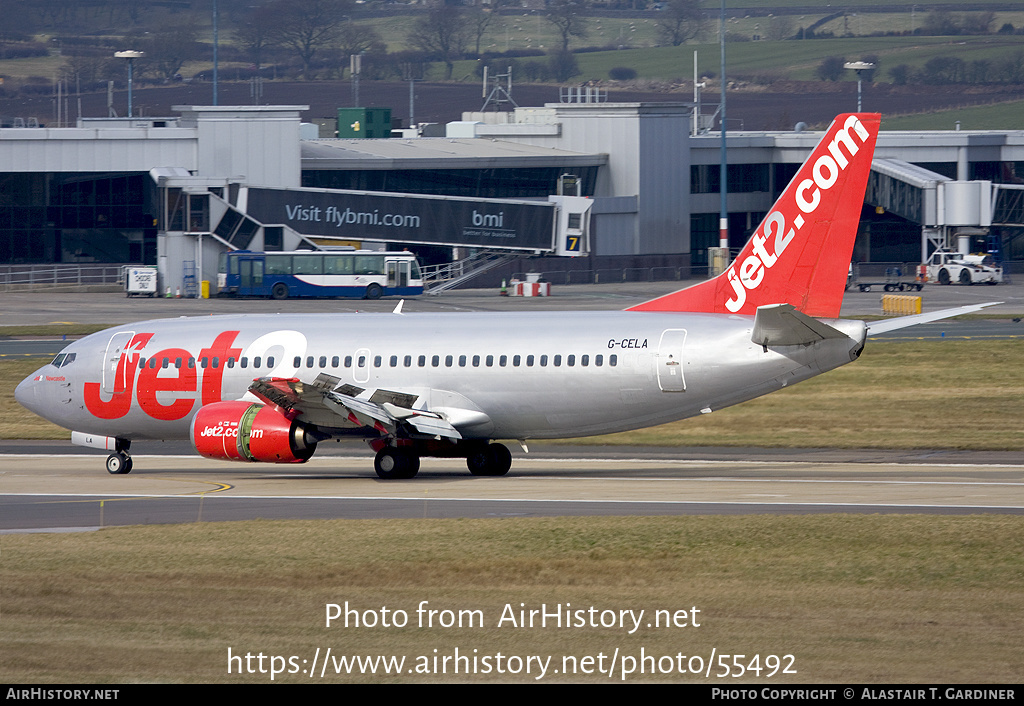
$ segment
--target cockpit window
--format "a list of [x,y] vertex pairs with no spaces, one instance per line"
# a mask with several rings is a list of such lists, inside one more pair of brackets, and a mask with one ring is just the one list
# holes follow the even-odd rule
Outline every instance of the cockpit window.
[[57,355],[51,364],[55,367],[60,368],[65,367],[73,363],[76,357],[76,353],[68,353],[66,354],[62,353]]

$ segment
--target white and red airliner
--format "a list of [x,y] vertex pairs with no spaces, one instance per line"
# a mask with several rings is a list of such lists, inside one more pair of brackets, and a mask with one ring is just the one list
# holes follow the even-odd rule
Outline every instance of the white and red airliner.
[[214,459],[291,463],[308,461],[322,439],[345,437],[366,439],[376,452],[375,469],[381,478],[410,478],[418,472],[421,456],[465,457],[472,474],[501,476],[509,471],[512,455],[499,439],[546,439],[601,434],[639,428],[709,413],[783,388],[858,359],[869,331],[881,332],[979,309],[982,305],[870,323],[838,318],[880,120],[876,113],[839,115],[730,267],[718,277],[620,312],[499,313],[402,313],[400,304],[391,314],[242,315],[147,321],[113,328],[78,340],[17,387],[16,399],[29,410],[71,430],[74,443],[108,450],[107,471],[126,474],[133,468],[128,446],[135,439],[190,439],[199,454]]

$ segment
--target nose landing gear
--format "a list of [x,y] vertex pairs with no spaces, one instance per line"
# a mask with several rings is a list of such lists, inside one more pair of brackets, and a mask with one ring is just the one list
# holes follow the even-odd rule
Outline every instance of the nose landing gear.
[[130,473],[133,466],[132,458],[125,452],[120,451],[108,456],[106,462],[106,466],[108,473],[117,475]]

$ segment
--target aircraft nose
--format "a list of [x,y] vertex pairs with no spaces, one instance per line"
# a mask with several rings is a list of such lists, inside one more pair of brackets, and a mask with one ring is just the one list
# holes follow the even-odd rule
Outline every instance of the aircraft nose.
[[47,405],[44,399],[44,386],[41,382],[45,379],[44,369],[40,368],[17,385],[15,392],[16,401],[21,405],[32,412],[41,416],[46,416],[44,412]]

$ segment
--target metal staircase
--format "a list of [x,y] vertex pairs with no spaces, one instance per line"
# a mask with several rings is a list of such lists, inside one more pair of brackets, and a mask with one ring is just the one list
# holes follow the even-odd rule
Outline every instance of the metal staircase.
[[424,282],[428,295],[437,295],[454,288],[494,268],[520,257],[522,253],[510,253],[506,251],[482,250],[466,258],[442,265],[421,267]]

